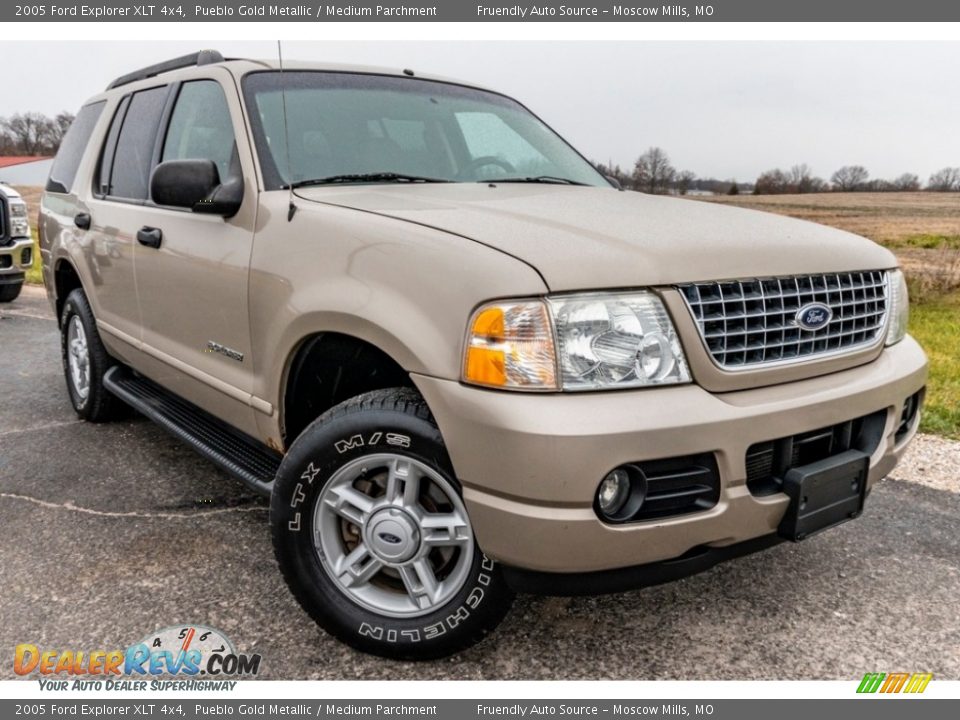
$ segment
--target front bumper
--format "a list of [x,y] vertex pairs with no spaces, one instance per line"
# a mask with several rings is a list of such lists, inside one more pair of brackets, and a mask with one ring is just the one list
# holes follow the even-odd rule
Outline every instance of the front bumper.
[[[917,343],[908,337],[866,365],[824,376],[768,387],[714,395],[695,385],[633,391],[538,395],[484,390],[425,376],[413,376],[439,424],[464,494],[478,542],[488,555],[508,566],[547,573],[587,573],[642,565],[677,558],[696,549],[730,546],[774,534],[790,502],[784,492],[757,498],[747,489],[746,451],[755,443],[824,427],[883,410],[887,414],[882,436],[870,459],[868,485],[890,473],[916,429],[894,440],[904,401],[923,387],[928,373],[925,355]],[[707,511],[615,526],[601,521],[592,507],[597,486],[606,473],[620,464],[707,452],[715,453],[721,480],[720,501]]]
[[[33,241],[29,238],[16,238],[10,245],[0,246],[0,285],[22,282],[24,278],[24,274],[33,263]],[[24,251],[29,251],[25,257]]]

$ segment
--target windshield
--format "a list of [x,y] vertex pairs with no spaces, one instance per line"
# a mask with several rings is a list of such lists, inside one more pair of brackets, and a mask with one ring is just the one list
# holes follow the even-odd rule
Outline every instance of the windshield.
[[398,176],[453,182],[479,182],[500,180],[537,181],[566,181],[577,184],[609,187],[609,183],[573,148],[517,102],[497,94],[446,83],[402,77],[319,71],[256,72],[245,76],[243,86],[267,189],[279,189],[289,185],[345,176],[356,182],[391,182]]

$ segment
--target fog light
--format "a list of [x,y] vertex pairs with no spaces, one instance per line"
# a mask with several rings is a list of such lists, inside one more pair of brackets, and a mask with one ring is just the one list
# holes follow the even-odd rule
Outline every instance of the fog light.
[[630,477],[626,470],[619,468],[610,472],[602,481],[598,489],[597,496],[598,508],[606,517],[613,517],[623,508],[630,495]]

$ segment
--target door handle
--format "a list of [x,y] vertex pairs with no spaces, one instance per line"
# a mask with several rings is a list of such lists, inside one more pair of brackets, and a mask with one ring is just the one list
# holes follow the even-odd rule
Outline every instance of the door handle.
[[143,226],[137,233],[137,239],[139,243],[145,246],[153,248],[159,248],[162,240],[162,231],[158,228]]
[[74,223],[77,228],[84,230],[89,230],[91,226],[92,222],[90,214],[81,212],[74,216]]

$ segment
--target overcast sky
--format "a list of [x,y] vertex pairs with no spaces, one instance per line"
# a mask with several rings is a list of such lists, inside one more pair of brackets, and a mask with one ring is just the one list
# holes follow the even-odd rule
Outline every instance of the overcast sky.
[[[957,71],[960,43],[800,42],[651,43],[479,42],[284,43],[285,58],[406,67],[482,84],[512,95],[541,116],[590,158],[628,165],[650,145],[665,147],[675,166],[706,176],[752,181],[763,170],[806,162],[823,178],[843,164],[864,164],[874,177],[892,177],[909,170],[925,178],[946,165],[960,166],[960,75]],[[115,77],[142,66],[199,49],[196,44],[164,42],[108,43],[5,42],[1,44],[7,59],[0,96],[0,116],[30,110],[52,114],[66,108],[72,112]],[[226,56],[273,57],[277,43],[211,41],[205,46],[219,49]]]

